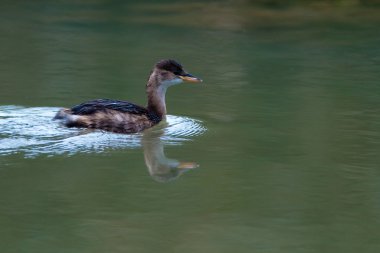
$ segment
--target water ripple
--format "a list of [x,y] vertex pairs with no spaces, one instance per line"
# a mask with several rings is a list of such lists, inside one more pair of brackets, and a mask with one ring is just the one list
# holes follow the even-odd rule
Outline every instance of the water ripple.
[[[26,108],[18,106],[0,106],[0,155],[6,155],[16,153],[24,153],[26,157],[34,157],[41,154],[49,155],[66,154],[71,155],[80,152],[100,152],[107,149],[128,148],[136,148],[141,146],[141,140],[142,134],[118,134],[107,132],[73,128],[67,128],[52,120],[55,114],[60,108],[48,107],[40,107]],[[164,145],[177,145],[196,136],[200,135],[205,132],[205,128],[200,121],[186,117],[168,115],[166,124],[160,124],[152,130],[157,131],[163,131],[161,138]]]

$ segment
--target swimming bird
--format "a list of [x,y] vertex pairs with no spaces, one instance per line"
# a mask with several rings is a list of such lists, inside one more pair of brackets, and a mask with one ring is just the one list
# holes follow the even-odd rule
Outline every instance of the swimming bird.
[[179,84],[183,82],[190,82],[195,83],[202,82],[202,80],[186,72],[183,68],[181,64],[174,60],[170,59],[165,59],[156,63],[149,77],[146,87],[147,98],[148,100],[147,107],[143,107],[130,102],[117,100],[105,99],[98,99],[85,102],[75,106],[70,109],[64,108],[58,111],[54,119],[60,119],[65,126],[70,127],[76,127],[98,129],[119,133],[135,133],[140,132],[157,124],[164,119],[167,112],[166,110],[165,95],[168,87]]

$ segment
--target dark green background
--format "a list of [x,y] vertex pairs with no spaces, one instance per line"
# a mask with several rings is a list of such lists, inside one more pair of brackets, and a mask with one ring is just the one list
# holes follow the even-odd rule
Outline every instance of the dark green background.
[[208,131],[181,146],[166,146],[167,156],[198,162],[201,167],[166,184],[154,181],[148,174],[141,149],[113,149],[86,154],[25,157],[23,152],[0,156],[0,249],[1,253],[20,252],[81,252],[303,252],[380,252],[380,236],[380,12],[375,1],[285,1],[220,1],[147,1],[143,2],[105,1],[42,1],[2,1],[0,5],[0,105],[8,105],[60,107],[73,105],[88,99],[99,98],[125,99],[141,104],[145,103],[144,86],[150,69],[157,60],[164,58],[177,58],[188,71],[204,79],[204,85],[183,85],[169,89],[167,96],[168,113],[174,115],[183,115],[203,121]]

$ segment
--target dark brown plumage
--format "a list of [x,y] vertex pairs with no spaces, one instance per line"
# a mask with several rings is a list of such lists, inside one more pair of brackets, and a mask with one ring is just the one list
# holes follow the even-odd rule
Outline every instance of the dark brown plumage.
[[120,133],[135,133],[158,124],[161,120],[165,118],[166,112],[165,96],[167,88],[173,85],[178,84],[184,81],[193,82],[201,82],[202,80],[193,76],[189,73],[185,72],[181,64],[173,60],[160,60],[154,67],[150,75],[146,86],[146,90],[148,99],[148,104],[146,108],[126,101],[113,100],[109,99],[99,99],[86,102],[75,106],[70,109],[61,109],[56,115],[54,119],[61,119],[66,127],[81,127],[105,130]]

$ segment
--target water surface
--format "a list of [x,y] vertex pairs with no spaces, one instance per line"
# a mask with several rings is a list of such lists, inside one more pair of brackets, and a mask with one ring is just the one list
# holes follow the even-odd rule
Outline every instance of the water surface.
[[[152,1],[134,3],[111,1],[60,1],[53,3],[42,1],[1,2],[0,7],[1,54],[0,68],[0,252],[271,252],[380,252],[380,157],[380,55],[379,10],[373,7],[342,6],[292,6],[273,9],[254,5],[248,1],[156,2]],[[168,123],[149,133],[133,135],[121,135],[78,129],[66,129],[50,119],[59,108],[71,106],[90,99],[105,98],[122,99],[145,105],[144,86],[151,68],[156,61],[163,58],[177,58],[189,72],[205,80],[201,85],[185,84],[171,88],[167,93]]]

